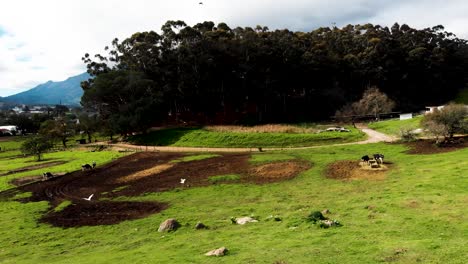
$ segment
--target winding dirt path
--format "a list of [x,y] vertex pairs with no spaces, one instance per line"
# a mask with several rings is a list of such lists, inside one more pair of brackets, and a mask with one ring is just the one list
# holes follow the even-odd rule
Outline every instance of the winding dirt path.
[[[257,148],[221,148],[199,147],[184,147],[162,146],[150,146],[136,145],[121,143],[110,144],[102,142],[100,142],[93,145],[106,145],[115,149],[124,151],[127,150],[148,151],[163,152],[229,152],[233,153],[250,152],[258,152],[261,151]],[[354,142],[325,145],[301,147],[269,148],[262,148],[262,151],[291,150],[297,150],[317,148],[335,146],[339,146],[359,144],[365,144],[383,142],[392,142],[398,139],[396,138],[376,131],[369,128],[364,124],[356,124],[357,128],[363,132],[367,134],[368,138],[366,140]]]

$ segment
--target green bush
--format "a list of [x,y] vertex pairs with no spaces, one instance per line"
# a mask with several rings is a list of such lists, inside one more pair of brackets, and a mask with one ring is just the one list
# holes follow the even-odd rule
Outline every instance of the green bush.
[[315,224],[317,221],[322,220],[326,220],[326,219],[320,211],[315,211],[313,212],[307,217],[308,221],[313,222]]

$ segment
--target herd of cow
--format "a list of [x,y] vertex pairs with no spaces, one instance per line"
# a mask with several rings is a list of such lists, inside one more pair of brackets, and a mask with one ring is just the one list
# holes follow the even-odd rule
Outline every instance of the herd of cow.
[[373,159],[366,155],[362,157],[361,158],[361,162],[363,162],[372,167],[370,168],[380,167],[380,165],[384,163],[384,155],[382,154],[373,154]]
[[[92,165],[88,164],[83,164],[81,167],[83,172],[84,171],[94,169],[96,166],[96,162],[94,161],[93,160]],[[42,179],[43,181],[48,180],[52,178],[53,178],[53,174],[50,172],[45,172],[44,174],[43,172]]]

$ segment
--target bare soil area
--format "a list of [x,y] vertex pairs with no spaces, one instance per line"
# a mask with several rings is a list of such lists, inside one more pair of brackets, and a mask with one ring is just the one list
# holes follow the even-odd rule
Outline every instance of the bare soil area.
[[294,178],[299,172],[306,170],[310,168],[310,164],[306,162],[294,161],[287,161],[285,162],[278,162],[261,165],[249,169],[248,174],[252,176],[248,179],[258,183],[265,183],[272,182]]
[[48,162],[35,165],[28,166],[16,169],[3,174],[0,174],[0,176],[3,176],[17,173],[22,172],[34,170],[59,165],[67,163],[63,161],[54,161],[52,162]]
[[[114,224],[126,220],[142,218],[165,209],[170,205],[153,202],[115,202],[107,200],[117,197],[126,196],[131,197],[150,192],[161,192],[171,190],[175,188],[191,188],[213,184],[207,179],[212,176],[231,174],[241,175],[241,181],[259,184],[291,179],[301,172],[310,168],[310,163],[301,160],[266,164],[254,166],[249,163],[250,153],[221,153],[220,156],[207,159],[186,162],[170,163],[170,161],[186,155],[182,153],[166,152],[140,152],[117,160],[106,165],[89,171],[78,171],[48,180],[18,187],[19,191],[32,192],[32,196],[23,200],[24,202],[33,201],[48,201],[53,209],[66,199],[73,203],[58,213],[51,209],[40,221],[49,223],[55,226],[70,227],[89,225],[103,225]],[[91,201],[83,199],[93,194]],[[181,183],[182,178],[186,179],[185,183]],[[100,198],[107,198],[102,202]]]
[[363,164],[358,161],[343,160],[335,162],[329,165],[326,170],[326,177],[333,179],[344,180],[364,179],[369,180],[381,180],[385,179],[385,173],[388,169],[388,165],[382,164],[380,168],[371,168],[367,165]]
[[412,142],[404,143],[411,148],[405,153],[412,154],[431,154],[449,152],[454,151],[468,147],[468,137],[460,137],[455,139],[460,143],[455,143],[445,144],[441,146],[436,146],[433,140],[425,139]]

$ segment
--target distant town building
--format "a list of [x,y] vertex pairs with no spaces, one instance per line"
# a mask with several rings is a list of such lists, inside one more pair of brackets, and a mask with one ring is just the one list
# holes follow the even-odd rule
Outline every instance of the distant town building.
[[0,134],[6,136],[12,135],[16,135],[18,131],[16,126],[8,125],[6,126],[0,126]]

